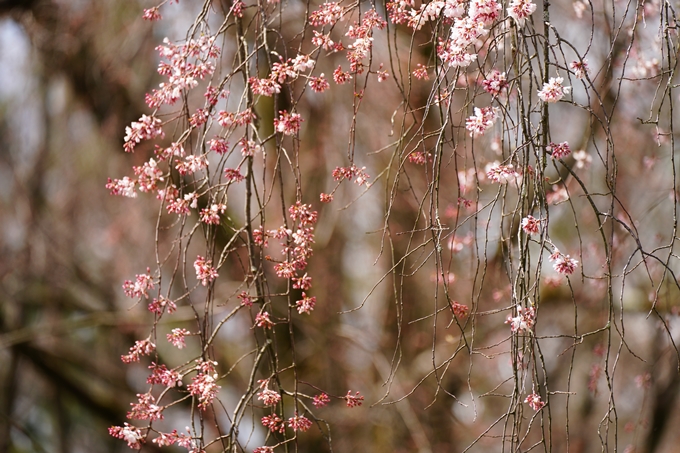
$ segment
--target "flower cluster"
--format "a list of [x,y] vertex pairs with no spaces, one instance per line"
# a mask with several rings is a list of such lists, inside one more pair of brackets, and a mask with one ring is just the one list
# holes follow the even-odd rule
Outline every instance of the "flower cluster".
[[497,162],[493,162],[495,163],[488,164],[485,172],[487,177],[492,181],[501,184],[506,184],[510,182],[516,181],[520,178],[520,174],[515,171],[513,164],[506,165],[502,165]]
[[207,286],[211,282],[215,280],[218,276],[216,269],[212,265],[212,260],[206,260],[203,256],[198,256],[194,263],[194,266],[196,274],[196,278],[201,282],[203,286]]
[[512,17],[519,27],[523,27],[526,18],[535,12],[537,6],[530,0],[513,0],[507,9],[509,17]]
[[145,441],[145,435],[142,430],[125,422],[123,427],[113,426],[108,429],[109,435],[116,438],[126,441],[129,447],[135,450],[139,450]]
[[476,137],[482,135],[493,126],[497,118],[497,113],[493,107],[489,107],[479,108],[475,107],[474,110],[476,114],[466,119],[466,128],[470,133],[470,137]]
[[351,395],[351,390],[349,390],[344,398],[346,401],[346,405],[350,408],[360,406],[363,404],[364,397],[360,395],[360,392],[356,392],[355,395]]
[[505,323],[510,325],[512,332],[531,332],[533,328],[535,321],[535,311],[532,305],[524,309],[521,305],[517,305],[517,316],[513,317],[509,314]]
[[[294,279],[295,284],[301,288],[306,289],[311,288],[311,278],[306,275],[298,277],[297,271],[303,271],[307,266],[308,259],[312,254],[312,246],[314,242],[314,226],[318,218],[317,212],[311,210],[309,205],[298,202],[289,208],[290,218],[299,224],[295,232],[282,227],[277,230],[271,230],[265,233],[258,229],[253,232],[255,242],[260,245],[267,246],[266,240],[267,236],[282,239],[292,239],[292,248],[287,243],[283,243],[283,253],[293,252],[291,258],[275,265],[275,273],[281,278]],[[316,299],[310,298],[298,305],[298,309],[302,308],[304,313],[312,309]]]
[[126,280],[123,285],[123,288],[125,295],[131,298],[144,298],[148,299],[149,297],[148,291],[154,288],[154,283],[150,273],[150,268],[147,268],[147,274],[137,274],[134,282],[130,280]]
[[333,25],[343,17],[343,8],[336,2],[326,2],[320,6],[318,10],[311,13],[309,17],[310,22],[314,26]]
[[563,142],[559,144],[555,144],[552,141],[546,149],[551,155],[555,159],[561,159],[565,157],[571,153],[571,150],[569,146],[568,142]]
[[277,392],[268,388],[269,383],[269,379],[266,379],[258,381],[261,391],[258,395],[258,400],[262,401],[265,406],[273,406],[278,404],[281,400],[281,395]]
[[138,178],[137,182],[139,185],[139,190],[143,192],[150,192],[157,189],[157,184],[164,180],[162,171],[158,167],[156,160],[152,158],[141,166],[133,166],[133,171]]
[[124,150],[127,152],[133,152],[137,144],[138,144],[143,140],[149,140],[158,137],[163,137],[164,133],[161,120],[152,116],[142,115],[138,122],[132,122],[130,126],[126,127],[126,134],[124,138]]
[[125,363],[135,362],[139,361],[142,355],[149,355],[155,350],[156,346],[147,337],[147,339],[135,342],[135,345],[130,348],[129,354],[121,356],[121,360]]
[[536,394],[537,393],[532,393],[525,398],[524,402],[529,404],[529,405],[534,411],[538,411],[542,409],[545,405],[546,403],[542,401],[540,395]]
[[450,33],[450,37],[446,40],[440,40],[437,49],[437,54],[442,61],[451,67],[467,67],[478,58],[475,53],[468,53],[467,50],[476,40],[489,32],[484,27],[483,23],[474,20],[469,17],[461,19],[456,19]]
[[252,123],[255,119],[255,115],[249,107],[248,109],[238,112],[229,112],[222,110],[218,113],[218,122],[222,127],[229,128],[233,127],[238,126],[242,127]]
[[261,418],[262,425],[269,429],[270,431],[275,432],[283,433],[285,430],[285,425],[282,420],[278,415],[275,414],[267,416]]
[[462,318],[468,315],[469,311],[469,307],[467,305],[461,304],[455,301],[451,303],[451,307],[453,314],[458,318]]
[[586,59],[579,61],[573,61],[570,63],[570,67],[574,72],[576,78],[581,79],[585,78],[588,73],[589,75],[589,70],[588,63]]
[[362,60],[367,58],[372,48],[373,38],[372,36],[374,28],[380,30],[384,29],[387,24],[377,13],[375,9],[370,9],[364,13],[360,24],[355,22],[354,25],[350,26],[345,35],[354,40],[354,42],[348,46],[347,59],[350,64],[350,72],[359,74],[363,72],[363,65]]
[[183,349],[186,345],[185,340],[185,336],[189,335],[192,333],[186,329],[180,328],[174,328],[170,333],[166,335],[168,341],[172,344],[179,349]]
[[279,112],[279,117],[274,119],[274,127],[276,131],[284,134],[285,135],[292,136],[296,135],[299,131],[303,120],[300,114],[296,113],[289,113],[285,110]]
[[137,194],[135,191],[136,181],[126,176],[121,179],[114,179],[108,178],[108,181],[105,187],[110,190],[110,194],[113,195],[122,196],[132,198],[136,198]]
[[550,255],[550,261],[552,261],[554,270],[561,274],[572,274],[578,265],[578,261],[574,259],[570,258],[570,256],[562,254],[559,250],[555,249],[554,253]]
[[553,103],[557,102],[562,99],[565,95],[570,93],[571,87],[562,87],[563,77],[553,77],[549,79],[549,80],[538,93],[539,98],[543,101],[547,103]]
[[138,399],[138,403],[131,403],[132,409],[127,413],[127,419],[148,420],[152,421],[162,419],[164,418],[162,412],[164,408],[157,405],[154,397],[149,392],[144,394],[137,394]]
[[325,77],[322,72],[319,77],[310,77],[309,84],[312,90],[319,93],[323,92],[328,89],[330,85],[328,81]]
[[162,315],[165,309],[171,314],[175,312],[177,308],[176,304],[172,300],[168,299],[163,296],[158,297],[160,298],[154,298],[148,305],[148,310],[159,315]]
[[313,397],[313,405],[318,408],[326,406],[330,401],[329,397],[326,393],[322,393]]
[[310,420],[303,416],[298,415],[296,411],[294,416],[288,419],[288,426],[295,431],[300,431],[304,432],[311,428],[312,424]]
[[531,215],[526,216],[521,222],[521,226],[523,230],[526,234],[531,235],[538,234],[540,226],[540,220],[535,218]]
[[337,181],[341,181],[345,179],[350,181],[354,179],[355,184],[362,185],[367,184],[367,180],[371,177],[365,173],[366,167],[362,167],[360,168],[355,165],[348,167],[337,167],[333,170],[332,174],[333,178]]
[[488,75],[481,83],[484,90],[490,94],[495,97],[499,95],[508,85],[506,78],[506,74],[494,69]]
[[253,453],[274,453],[274,449],[273,447],[265,446],[260,446],[262,447],[258,447],[253,450]]
[[220,50],[215,43],[215,37],[202,36],[197,39],[191,39],[183,45],[176,45],[165,38],[162,45],[156,48],[160,56],[164,61],[160,62],[158,69],[160,75],[168,77],[168,81],[160,83],[158,91],[154,89],[151,93],[146,95],[146,103],[151,108],[156,108],[164,104],[174,104],[184,91],[195,88],[198,84],[198,79],[203,79],[211,75],[215,69],[213,61],[219,56]]
[[220,222],[220,214],[222,214],[226,211],[227,207],[224,203],[217,204],[213,204],[208,208],[202,209],[199,217],[202,222],[209,224],[218,225]]
[[192,396],[197,397],[200,402],[198,406],[201,410],[206,410],[216,396],[221,387],[216,384],[218,377],[216,371],[217,362],[213,361],[205,361],[199,358],[197,368],[198,374],[192,379],[192,383],[186,387]]
[[257,327],[261,327],[266,329],[270,329],[272,328],[274,324],[271,320],[268,312],[261,312],[256,315],[255,320],[255,324]]
[[303,291],[302,295],[303,299],[296,301],[296,307],[299,314],[310,314],[314,308],[316,303],[316,297],[309,297]]
[[163,385],[169,388],[177,387],[182,385],[182,377],[179,372],[167,368],[167,366],[163,364],[159,365],[153,362],[148,368],[152,370],[151,374],[147,378],[147,383],[152,384]]
[[178,159],[175,166],[180,175],[194,174],[208,167],[209,163],[206,155],[187,155],[183,161]]

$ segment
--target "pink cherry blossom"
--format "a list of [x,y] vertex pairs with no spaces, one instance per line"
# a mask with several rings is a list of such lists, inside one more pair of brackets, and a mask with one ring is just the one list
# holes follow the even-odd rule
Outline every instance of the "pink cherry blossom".
[[548,151],[554,159],[561,159],[565,157],[571,153],[571,150],[569,146],[568,142],[563,142],[559,144],[554,144],[556,143],[551,142],[547,148],[546,146],[546,151]]
[[535,12],[537,6],[530,0],[513,0],[507,9],[509,17],[512,17],[519,27],[523,27],[526,18]]
[[539,233],[540,221],[532,216],[533,215],[529,215],[523,219],[521,223],[521,226],[524,232],[529,235],[537,234]]
[[570,93],[571,87],[562,87],[563,77],[551,77],[548,83],[545,83],[542,89],[538,93],[539,98],[543,101],[547,103],[553,103],[557,102],[562,99],[565,95]]
[[194,263],[194,267],[196,272],[197,279],[201,282],[203,286],[207,286],[211,282],[215,280],[218,276],[216,269],[212,265],[212,260],[206,260],[203,256],[198,256]]
[[529,404],[529,405],[533,410],[538,411],[542,409],[545,405],[546,403],[542,401],[540,395],[536,394],[537,393],[532,393],[525,398],[524,402]]

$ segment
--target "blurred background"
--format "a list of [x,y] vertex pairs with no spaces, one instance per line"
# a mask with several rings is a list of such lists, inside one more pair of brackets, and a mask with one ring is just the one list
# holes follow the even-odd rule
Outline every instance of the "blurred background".
[[[200,5],[185,1],[164,11],[164,20],[152,25],[140,19],[145,4],[112,0],[0,0],[0,453],[129,451],[124,442],[108,436],[107,427],[122,424],[136,393],[146,392],[146,365],[126,366],[119,359],[135,341],[147,336],[153,319],[146,309],[123,296],[122,282],[145,270],[153,256],[158,205],[152,195],[130,200],[111,196],[104,186],[108,177],[121,177],[152,155],[151,145],[127,156],[122,147],[125,126],[148,111],[143,96],[159,83],[156,47],[165,36],[182,40]],[[419,210],[429,190],[429,171],[403,161],[403,177],[395,188],[380,179],[368,193],[357,187],[343,187],[332,206],[309,199],[321,213],[310,271],[315,281],[316,312],[295,326],[301,378],[338,396],[358,390],[367,398],[360,408],[329,407],[318,411],[331,425],[333,451],[455,452],[482,437],[470,451],[502,451],[505,418],[513,385],[508,325],[504,323],[512,298],[498,228],[513,198],[507,194],[496,204],[498,191],[473,182],[472,195],[463,193],[463,173],[474,167],[471,177],[505,152],[490,140],[481,143],[473,165],[471,148],[448,148],[441,178],[441,219],[448,228],[446,261],[437,268]],[[561,32],[578,42],[584,32],[591,37],[590,66],[610,68],[593,74],[601,95],[594,99],[573,79],[575,106],[556,108],[553,117],[555,141],[578,142],[588,159],[568,161],[593,194],[602,191],[602,213],[614,204],[606,182],[616,184],[616,212],[622,224],[604,226],[612,250],[603,250],[597,222],[577,182],[565,176],[568,201],[551,206],[551,237],[582,263],[579,275],[565,282],[545,264],[547,280],[540,283],[542,382],[550,382],[550,428],[531,428],[522,452],[544,437],[550,451],[677,451],[680,417],[677,348],[679,295],[674,276],[653,260],[640,261],[639,247],[652,250],[672,269],[680,270],[673,252],[677,231],[673,121],[677,92],[657,89],[675,82],[675,54],[659,64],[659,33],[653,24],[631,36],[602,31],[599,21],[579,21],[579,7],[564,4],[553,13],[562,15]],[[340,94],[314,97],[298,105],[306,120],[301,141],[308,144],[299,166],[310,195],[332,190],[331,169],[346,164],[347,130],[352,106],[338,101],[351,87],[333,87]],[[357,128],[357,163],[375,177],[391,162],[389,154],[375,151],[388,145],[400,94],[386,83],[365,94]],[[216,346],[226,363],[233,363],[252,341],[246,319],[219,337]],[[460,328],[442,309],[442,268],[454,299],[483,315]],[[265,438],[254,410],[253,425],[243,438],[249,452]],[[329,451],[323,436],[311,431],[302,452]],[[431,84],[413,85],[413,105],[424,104],[430,95]],[[610,296],[602,265],[610,258],[616,273]],[[669,5],[653,3],[655,9],[635,9],[650,21]],[[477,216],[459,205],[460,196],[469,196],[480,209]],[[412,60],[426,62],[430,43],[421,42]],[[170,418],[176,428],[189,417],[181,406]],[[603,131],[593,118],[601,114],[598,108],[612,113]],[[390,190],[405,195],[390,206],[389,222],[385,221]],[[394,41],[408,46],[410,30],[399,30]],[[376,57],[388,61],[388,50],[376,40]],[[238,397],[225,382],[222,395],[227,402]],[[327,75],[343,60],[339,57],[324,64]],[[233,378],[235,388],[248,377],[245,368]],[[577,341],[565,336],[575,333],[596,332]],[[174,322],[190,321],[192,315],[180,312]],[[304,4],[290,6],[304,17]],[[452,133],[465,143],[465,130]],[[510,414],[531,420],[531,412]],[[389,274],[398,261],[400,275]],[[616,328],[602,329],[612,318]],[[294,25],[281,31],[293,35]],[[159,450],[149,443],[142,450]]]

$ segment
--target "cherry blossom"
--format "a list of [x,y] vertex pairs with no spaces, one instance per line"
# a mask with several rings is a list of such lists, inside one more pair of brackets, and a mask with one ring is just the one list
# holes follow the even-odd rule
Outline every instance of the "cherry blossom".
[[143,14],[143,16],[142,16],[144,20],[153,21],[157,21],[162,19],[162,17],[159,11],[159,7],[152,7],[154,8],[144,9]]
[[154,283],[151,275],[150,274],[150,268],[147,268],[147,274],[137,274],[134,281],[126,280],[123,285],[123,288],[126,295],[131,298],[144,298],[148,299],[149,297],[148,291],[154,288]]
[[110,194],[113,195],[123,196],[131,198],[136,198],[137,194],[135,190],[136,181],[129,178],[126,176],[121,179],[114,179],[108,178],[108,181],[105,187],[110,190]]
[[162,124],[161,120],[152,116],[142,115],[138,122],[132,122],[130,126],[126,127],[126,134],[124,138],[124,150],[127,152],[133,152],[137,144],[138,144],[142,141],[164,136],[164,132],[161,126]]
[[269,316],[269,313],[265,312],[261,312],[256,315],[255,321],[255,325],[258,327],[267,328],[265,329],[270,329],[272,328],[274,324],[271,320]]
[[308,290],[310,289],[312,285],[311,284],[312,278],[307,275],[309,274],[305,273],[302,277],[299,278],[295,277],[292,278],[293,282],[293,288],[297,289]]
[[454,315],[458,318],[462,318],[468,315],[469,311],[469,307],[467,305],[461,304],[455,301],[451,303],[451,308],[452,310]]
[[578,265],[578,261],[574,259],[570,258],[570,256],[562,254],[559,250],[555,249],[554,253],[550,255],[550,259],[553,263],[553,267],[558,273],[563,274],[572,274]]
[[565,95],[570,93],[571,87],[562,87],[563,77],[553,77],[549,79],[549,80],[538,93],[539,98],[543,101],[547,103],[553,103],[557,102],[562,99]]
[[416,68],[413,72],[413,76],[421,80],[428,80],[429,78],[428,71],[427,73],[427,68],[421,64],[417,64]]
[[270,431],[275,432],[283,433],[285,430],[285,425],[282,420],[278,415],[275,414],[267,416],[261,418],[262,425],[270,429]]
[[228,128],[234,126],[244,126],[252,123],[255,117],[250,108],[245,110],[237,113],[232,112],[220,111],[218,114],[218,124],[224,127]]
[[281,395],[277,392],[267,388],[258,393],[258,400],[261,400],[265,406],[271,406],[275,405],[279,403],[281,399]]
[[303,299],[296,302],[296,307],[299,314],[310,314],[314,308],[316,303],[316,297],[308,297],[303,291],[302,295]]
[[360,406],[363,404],[364,397],[360,395],[360,392],[356,392],[353,396],[351,393],[351,390],[349,390],[344,398],[346,401],[346,405],[350,408]]
[[202,170],[208,167],[208,161],[207,156],[203,155],[195,156],[197,155],[187,155],[184,161],[177,160],[175,168],[182,175],[192,174]]
[[471,0],[468,13],[471,20],[477,23],[480,23],[486,26],[490,25],[499,18],[502,7],[496,0]]
[[336,84],[341,85],[347,82],[352,78],[350,74],[346,72],[343,72],[341,66],[337,66],[339,67],[335,69],[333,73],[333,79]]
[[319,77],[310,77],[309,84],[313,91],[321,93],[328,89],[330,87],[329,83],[322,72]]
[[313,405],[318,408],[326,406],[330,401],[329,397],[326,393],[322,393],[313,397]]
[[551,142],[547,148],[546,146],[546,151],[548,151],[554,159],[561,159],[565,157],[571,153],[571,150],[569,146],[568,142],[563,142],[559,144],[554,144],[556,143]]
[[488,178],[492,181],[501,184],[506,184],[513,181],[517,181],[520,176],[520,174],[515,171],[513,164],[506,165],[502,165],[497,162],[493,162],[495,163],[488,164],[485,172]]
[[149,393],[144,394],[137,394],[138,399],[138,403],[131,403],[132,409],[128,412],[127,417],[128,419],[147,420],[151,421],[163,419],[164,418],[162,412],[165,409],[155,404],[155,398]]
[[216,269],[212,265],[212,260],[207,260],[201,256],[197,256],[197,258],[194,263],[194,267],[196,272],[197,279],[201,282],[203,286],[207,286],[211,282],[215,280],[218,276]]
[[109,435],[116,438],[126,441],[128,445],[131,449],[139,450],[145,441],[145,436],[141,429],[128,424],[125,422],[123,427],[115,426],[108,428]]
[[546,403],[542,401],[540,395],[536,394],[537,393],[532,393],[525,398],[524,402],[529,404],[529,405],[533,410],[538,411],[542,409],[545,405]]
[[153,362],[148,368],[152,370],[152,374],[147,377],[147,383],[152,384],[159,384],[171,388],[182,385],[182,377],[178,371],[168,369],[164,364],[159,365]]
[[243,181],[246,177],[242,175],[238,169],[226,168],[225,167],[224,173],[225,179],[226,179],[228,183],[237,183]]
[[170,333],[166,335],[168,341],[172,344],[179,349],[183,349],[186,345],[185,340],[185,336],[189,335],[192,333],[186,329],[180,328],[174,328]]
[[229,143],[225,140],[219,137],[209,140],[208,143],[210,150],[215,152],[219,154],[224,154],[228,153],[229,149]]
[[585,78],[587,74],[589,74],[588,59],[584,59],[580,61],[572,61],[569,66],[574,72],[576,78],[581,79]]
[[532,305],[526,308],[524,308],[518,304],[516,308],[517,312],[517,316],[513,317],[514,316],[508,315],[505,323],[510,325],[512,332],[531,332],[533,328],[535,321],[535,311]]
[[259,79],[254,77],[250,77],[248,81],[254,94],[264,96],[270,97],[275,94],[280,93],[281,89],[281,85],[274,80],[269,78],[265,79]]
[[156,190],[158,182],[162,182],[164,180],[162,171],[157,167],[157,162],[152,158],[141,166],[133,166],[133,171],[138,177],[138,183],[140,191],[145,192]]
[[497,118],[497,113],[493,107],[489,107],[479,108],[475,107],[474,110],[476,114],[466,119],[466,128],[470,133],[470,137],[476,137],[482,135],[493,126]]
[[279,112],[279,117],[274,119],[274,127],[276,131],[284,134],[285,135],[291,136],[295,135],[299,132],[301,124],[303,120],[298,113],[289,113],[285,110]]
[[339,3],[335,2],[326,2],[319,6],[318,10],[313,12],[309,17],[310,22],[314,26],[333,25],[342,18],[343,10]]
[[206,410],[216,396],[221,387],[216,384],[218,377],[215,371],[218,362],[210,361],[203,361],[202,359],[198,359],[198,366],[197,364],[198,374],[192,379],[192,383],[187,386],[187,389],[191,395],[197,397],[200,402],[198,406],[201,410]]
[[297,411],[294,416],[288,419],[288,426],[295,431],[300,431],[304,432],[308,430],[312,426],[312,422],[304,416],[297,415]]
[[155,344],[151,342],[149,338],[135,342],[135,345],[131,347],[128,355],[121,356],[121,360],[126,363],[136,362],[140,360],[140,356],[145,355],[150,355],[156,348]]
[[207,224],[219,225],[220,221],[220,214],[222,214],[226,211],[227,207],[225,204],[220,203],[218,204],[212,204],[210,207],[202,209],[200,215],[200,220]]
[[521,222],[521,226],[523,230],[526,234],[531,235],[538,234],[540,226],[540,220],[536,219],[531,215],[526,216]]
[[509,17],[512,17],[519,27],[523,27],[526,18],[535,12],[537,6],[530,0],[513,0],[507,9]]
[[274,453],[274,449],[273,447],[265,446],[260,446],[262,447],[255,448],[253,451],[253,453]]
[[238,143],[239,146],[241,146],[241,152],[244,157],[252,157],[257,152],[261,151],[261,146],[257,144],[254,140],[249,140],[244,137]]
[[490,94],[495,97],[499,95],[503,89],[505,89],[508,85],[506,78],[506,74],[494,69],[487,76],[481,83],[484,90]]
[[159,315],[161,315],[165,309],[171,314],[175,312],[177,308],[175,303],[171,300],[168,299],[163,296],[158,297],[160,298],[154,298],[148,305],[148,310]]

